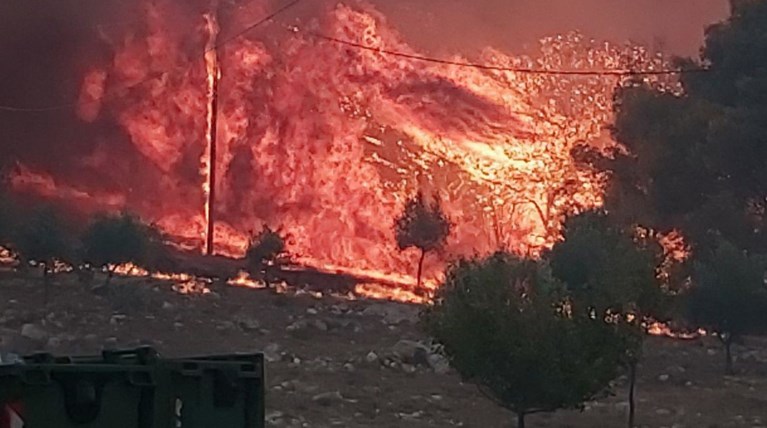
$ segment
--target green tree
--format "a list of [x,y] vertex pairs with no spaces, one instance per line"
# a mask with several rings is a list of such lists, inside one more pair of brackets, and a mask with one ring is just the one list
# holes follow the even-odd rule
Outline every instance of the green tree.
[[460,261],[449,269],[445,283],[438,291],[434,303],[423,312],[423,324],[426,331],[442,343],[452,365],[468,381],[476,383],[482,392],[499,404],[517,414],[517,427],[524,428],[527,415],[570,408],[580,408],[584,403],[606,392],[610,381],[618,375],[625,352],[625,337],[613,326],[593,317],[576,314],[568,309],[566,290],[560,282],[553,278],[546,266],[536,261],[522,260],[510,255],[499,253],[485,259]]
[[427,252],[434,251],[443,247],[450,233],[452,225],[442,209],[438,200],[427,201],[420,191],[415,197],[408,200],[402,214],[395,222],[396,241],[401,251],[410,248],[416,248],[420,250],[417,272],[417,285],[420,290],[423,265]]
[[117,215],[98,215],[93,221],[81,237],[82,253],[83,262],[93,267],[107,269],[107,277],[103,286],[108,286],[117,267],[122,264],[130,263],[142,265],[147,261],[147,255],[152,245],[150,228],[128,213]]
[[713,242],[708,237],[712,234],[721,235],[739,247],[763,253],[767,252],[767,124],[763,119],[767,113],[767,57],[762,53],[767,52],[767,3],[760,0],[733,0],[729,19],[706,30],[706,42],[699,60],[685,59],[677,61],[685,68],[705,67],[706,71],[686,73],[680,77],[684,92],[669,91],[634,81],[627,82],[616,95],[616,119],[613,131],[615,138],[628,152],[617,150],[609,157],[583,156],[583,160],[609,173],[612,178],[606,199],[607,210],[626,225],[639,224],[658,231],[681,230],[690,242],[703,251]]
[[628,428],[635,426],[635,391],[637,366],[639,362],[648,323],[652,320],[664,320],[669,305],[657,277],[658,270],[662,262],[662,251],[658,243],[651,240],[639,240],[636,236],[613,225],[604,212],[589,212],[567,219],[564,228],[564,240],[555,245],[548,255],[554,276],[564,282],[572,294],[572,310],[594,315],[615,324],[625,335],[628,344],[626,357],[629,370],[629,409]]
[[740,250],[730,243],[721,240],[717,248],[710,252],[696,255],[694,263],[693,287],[687,297],[689,315],[691,321],[717,334],[724,347],[726,359],[726,373],[733,374],[732,344],[746,334],[764,332],[767,325],[765,318],[767,311],[767,288],[765,288],[765,257],[752,255]]
[[13,221],[12,204],[10,199],[4,192],[0,191],[0,245],[7,246],[11,240],[10,234],[13,229]]
[[56,261],[68,261],[72,254],[71,241],[65,232],[66,228],[62,221],[51,208],[46,207],[38,209],[31,213],[27,220],[18,223],[13,234],[13,242],[23,264],[33,261],[39,263],[42,268],[44,287],[44,302],[47,306],[50,290],[50,276],[54,273]]

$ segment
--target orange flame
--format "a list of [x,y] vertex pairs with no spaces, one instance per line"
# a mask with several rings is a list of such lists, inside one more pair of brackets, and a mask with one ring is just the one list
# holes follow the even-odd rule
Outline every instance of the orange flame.
[[263,289],[267,288],[266,284],[262,281],[253,279],[251,278],[250,274],[244,271],[240,271],[236,277],[231,279],[227,281],[227,284],[233,286],[237,286],[256,289]]
[[[444,253],[427,257],[425,295],[436,286],[445,261],[457,256],[489,253],[499,248],[534,256],[557,239],[565,215],[601,205],[605,177],[575,163],[570,152],[582,143],[602,150],[616,145],[605,128],[612,120],[612,102],[617,78],[540,75],[421,63],[317,40],[299,31],[282,34],[254,31],[231,41],[216,53],[218,22],[211,12],[176,0],[141,0],[145,24],[141,30],[118,29],[112,36],[113,58],[109,65],[91,68],[83,78],[81,102],[111,100],[78,110],[83,121],[112,120],[121,128],[144,163],[138,173],[157,178],[156,194],[137,195],[128,187],[119,195],[107,195],[20,167],[12,179],[17,189],[103,209],[121,203],[160,227],[186,247],[201,247],[212,208],[207,201],[211,191],[218,193],[214,234],[219,254],[242,256],[250,233],[266,224],[289,234],[288,250],[310,266],[353,273],[392,285],[392,290],[412,290],[416,251],[397,251],[392,226],[407,196],[419,190],[440,195],[445,210],[456,225]],[[575,33],[543,39],[537,56],[516,56],[489,48],[480,54],[482,62],[495,66],[557,69],[658,68],[665,60],[639,47],[596,42]],[[417,53],[372,9],[339,5],[309,24],[334,37],[407,53]],[[212,129],[211,91],[220,78],[222,89],[218,111],[219,124],[216,163],[210,160]],[[673,86],[677,83],[653,76],[653,84]],[[213,172],[219,179],[214,190],[207,185]],[[108,161],[117,164],[123,160],[116,152]],[[252,6],[248,13],[259,15],[261,6]]]

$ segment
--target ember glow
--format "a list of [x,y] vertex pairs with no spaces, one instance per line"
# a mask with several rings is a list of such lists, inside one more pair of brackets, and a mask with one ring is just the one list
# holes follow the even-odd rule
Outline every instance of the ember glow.
[[186,273],[175,273],[151,272],[146,269],[131,263],[128,263],[116,266],[108,266],[107,268],[117,275],[131,277],[149,277],[157,280],[171,282],[173,290],[181,294],[199,294],[204,295],[212,292],[209,288],[211,281],[210,279],[197,277]]
[[[203,249],[208,219],[215,218],[216,253],[241,257],[251,233],[267,226],[287,232],[289,251],[308,266],[357,275],[404,291],[413,287],[417,253],[397,251],[392,226],[407,197],[418,190],[438,195],[456,227],[443,254],[429,256],[425,268],[427,289],[433,289],[446,260],[460,255],[483,254],[501,248],[532,257],[557,239],[565,215],[601,205],[605,178],[575,163],[570,152],[582,144],[604,149],[615,145],[604,127],[612,121],[612,97],[619,77],[541,75],[424,63],[344,46],[314,37],[308,29],[367,46],[418,54],[370,5],[325,7],[320,15],[289,30],[276,25],[232,39],[225,38],[247,26],[240,16],[255,20],[267,14],[265,2],[250,2],[246,13],[228,13],[214,1],[141,0],[139,24],[102,30],[110,52],[108,59],[93,64],[82,77],[78,118],[96,128],[118,128],[142,167],[131,167],[124,154],[101,142],[81,163],[102,177],[74,182],[20,164],[10,180],[17,190],[76,204],[89,211],[127,208],[176,238],[180,246]],[[542,40],[537,55],[516,57],[489,47],[472,60],[494,66],[568,70],[659,69],[665,60],[637,46],[612,45],[572,33]],[[364,295],[379,296],[387,293],[372,286],[359,286]],[[406,293],[404,300],[419,301],[428,290]],[[122,183],[105,189],[99,182]],[[210,153],[215,138],[218,153]],[[216,205],[208,205],[214,192]]]

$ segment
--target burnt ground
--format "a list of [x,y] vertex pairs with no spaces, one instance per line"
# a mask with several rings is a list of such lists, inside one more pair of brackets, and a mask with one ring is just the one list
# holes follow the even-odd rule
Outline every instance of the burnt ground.
[[[43,350],[61,354],[92,354],[106,348],[152,345],[169,357],[238,352],[266,351],[268,383],[268,426],[297,427],[512,427],[513,415],[497,407],[451,371],[446,372],[439,357],[425,358],[415,342],[427,342],[416,323],[418,308],[400,304],[358,300],[316,294],[213,286],[214,292],[203,296],[181,295],[171,290],[171,283],[145,278],[116,278],[108,290],[93,291],[70,273],[55,277],[49,305],[44,308],[41,278],[0,272],[0,352],[26,353]],[[644,361],[640,368],[638,422],[642,427],[767,427],[767,340],[752,338],[736,349],[738,375],[723,377],[723,354],[715,339],[707,338],[686,341],[652,337],[647,343]],[[530,417],[529,427],[623,427],[626,410],[625,379],[618,379],[615,396],[588,404],[583,412],[567,411]]]

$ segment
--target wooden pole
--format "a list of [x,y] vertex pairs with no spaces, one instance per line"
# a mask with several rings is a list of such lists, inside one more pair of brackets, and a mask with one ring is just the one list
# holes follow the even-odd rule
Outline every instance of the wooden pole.
[[215,248],[215,213],[217,170],[217,134],[218,112],[218,92],[220,72],[218,60],[217,35],[219,31],[217,19],[218,15],[218,0],[212,0],[209,21],[210,38],[206,50],[206,64],[209,75],[209,94],[208,144],[208,170],[207,174],[208,182],[208,191],[206,205],[206,218],[207,216],[205,251],[206,255],[213,255]]

